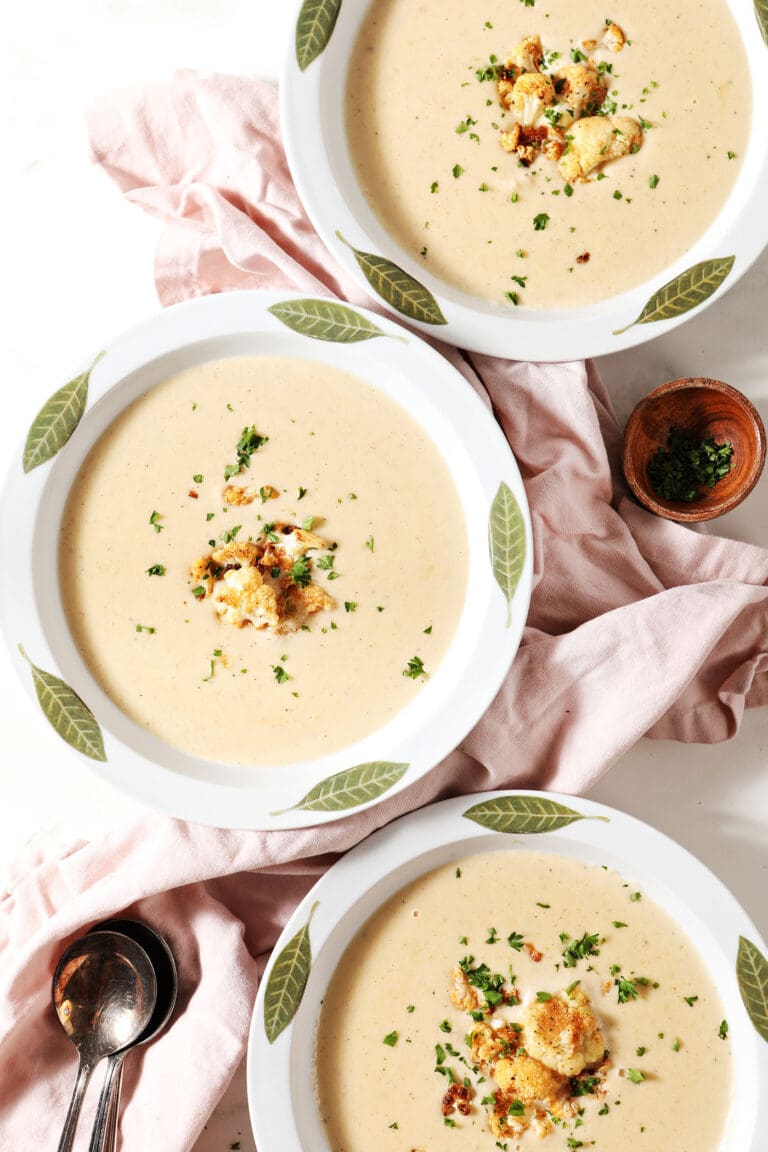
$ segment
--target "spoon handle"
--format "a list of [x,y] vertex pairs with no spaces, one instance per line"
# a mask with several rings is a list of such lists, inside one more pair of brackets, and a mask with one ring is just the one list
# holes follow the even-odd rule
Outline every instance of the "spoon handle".
[[77,1077],[58,1148],[58,1152],[71,1152],[84,1096],[88,1084],[93,1071],[94,1066],[81,1058],[79,1064]]
[[122,1063],[116,1075],[111,1097],[106,1136],[104,1147],[104,1152],[116,1152],[117,1146],[120,1098],[123,1072]]
[[119,1082],[118,1077],[121,1070],[125,1052],[118,1052],[109,1057],[106,1074],[99,1098],[88,1152],[105,1152],[107,1145],[107,1132],[114,1086]]

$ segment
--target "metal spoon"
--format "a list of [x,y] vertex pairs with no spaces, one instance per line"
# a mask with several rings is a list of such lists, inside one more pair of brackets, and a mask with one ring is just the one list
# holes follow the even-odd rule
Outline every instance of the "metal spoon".
[[153,967],[144,949],[134,941],[116,933],[107,932],[81,938],[68,948],[59,961],[53,979],[53,1001],[59,1021],[79,1053],[78,1075],[57,1152],[70,1152],[73,1142],[85,1091],[94,1069],[101,1060],[124,1047],[140,1034],[151,1017],[156,998],[156,982]]
[[150,960],[155,972],[157,991],[155,1007],[151,1017],[141,1034],[122,1050],[110,1056],[104,1084],[100,1096],[90,1144],[90,1152],[112,1152],[116,1149],[119,1105],[124,1059],[132,1048],[148,1042],[161,1032],[168,1022],[175,1006],[178,989],[178,975],[173,955],[166,941],[146,923],[128,919],[114,919],[102,923],[93,928],[91,933],[118,932],[132,939],[143,948]]

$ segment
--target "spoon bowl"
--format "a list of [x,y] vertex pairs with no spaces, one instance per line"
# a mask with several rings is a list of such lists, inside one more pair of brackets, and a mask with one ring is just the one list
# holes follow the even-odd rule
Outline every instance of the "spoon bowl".
[[54,973],[52,993],[55,1010],[62,1027],[78,1051],[80,1060],[78,1075],[59,1146],[59,1152],[69,1152],[72,1146],[84,1094],[94,1069],[100,1061],[123,1048],[141,1034],[151,1018],[156,1003],[157,987],[154,969],[144,949],[135,941],[115,932],[106,932],[84,937],[74,942],[62,955]]

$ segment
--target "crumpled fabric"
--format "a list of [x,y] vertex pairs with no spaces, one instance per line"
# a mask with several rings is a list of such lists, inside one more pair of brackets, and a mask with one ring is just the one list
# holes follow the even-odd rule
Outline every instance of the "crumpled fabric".
[[[58,1136],[75,1076],[74,1053],[50,1008],[50,978],[62,948],[97,920],[122,912],[144,917],[168,937],[183,977],[179,1008],[163,1037],[127,1060],[121,1132],[125,1152],[185,1152],[194,1143],[242,1057],[258,978],[282,925],[316,878],[343,852],[392,819],[441,797],[509,786],[583,792],[642,735],[708,743],[734,735],[745,708],[768,702],[768,552],[654,518],[628,499],[619,467],[620,431],[609,397],[593,366],[582,363],[551,365],[509,362],[435,345],[492,407],[520,464],[532,513],[535,573],[530,615],[520,651],[497,699],[463,745],[423,779],[378,807],[318,828],[272,833],[220,831],[152,815],[112,831],[90,844],[40,845],[20,860],[0,906],[0,1147],[49,1147]],[[303,212],[282,151],[275,89],[254,80],[182,71],[171,81],[112,94],[90,110],[92,155],[129,200],[165,222],[154,269],[163,305],[210,293],[245,288],[283,288],[378,307],[333,261]],[[85,1146],[96,1095],[92,1090],[77,1145]]]

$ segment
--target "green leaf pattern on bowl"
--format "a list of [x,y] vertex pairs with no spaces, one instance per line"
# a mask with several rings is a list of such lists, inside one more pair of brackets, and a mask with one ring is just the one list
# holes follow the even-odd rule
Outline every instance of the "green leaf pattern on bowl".
[[332,36],[341,7],[342,0],[304,0],[297,22],[295,39],[296,57],[299,68],[303,71],[325,50]]
[[679,316],[697,307],[714,294],[724,282],[732,270],[735,260],[734,256],[717,258],[701,262],[691,267],[660,288],[649,300],[636,320],[623,328],[613,331],[614,336],[622,334],[635,325],[655,322]]
[[492,503],[489,516],[489,551],[494,577],[507,602],[506,628],[511,625],[511,606],[522,572],[526,555],[526,543],[525,522],[516,498],[507,484],[502,482]]
[[308,811],[325,812],[349,810],[378,799],[398,783],[408,770],[410,764],[375,761],[358,765],[328,777],[317,784],[295,806],[270,814],[276,816],[288,811]]
[[293,331],[313,339],[343,344],[353,344],[388,335],[367,317],[346,305],[332,301],[319,299],[300,299],[281,302],[268,308],[268,312]]
[[476,804],[463,813],[464,817],[490,830],[501,833],[526,835],[554,832],[578,821],[587,819],[608,822],[608,816],[587,816],[542,795],[514,795],[486,799]]
[[768,1043],[768,961],[754,944],[744,937],[740,937],[737,961],[737,976],[741,996],[748,1014],[759,1035]]
[[88,758],[102,762],[107,760],[101,730],[92,712],[71,687],[58,677],[41,669],[32,663],[21,644],[18,644],[19,651],[30,666],[35,689],[43,714],[60,737],[73,748]]
[[310,972],[312,959],[310,935],[310,925],[319,902],[315,902],[312,907],[307,922],[287,943],[273,964],[266,987],[264,1003],[264,1029],[268,1041],[271,1045],[293,1020],[301,1003]]
[[338,231],[336,236],[352,251],[359,266],[369,284],[382,299],[407,318],[430,325],[445,325],[447,322],[435,298],[427,288],[398,265],[383,257],[355,249]]
[[23,470],[28,473],[56,455],[71,437],[82,417],[86,408],[89,379],[95,366],[105,353],[103,351],[98,354],[89,368],[83,373],[71,380],[51,396],[37,415],[28,432],[23,455]]

